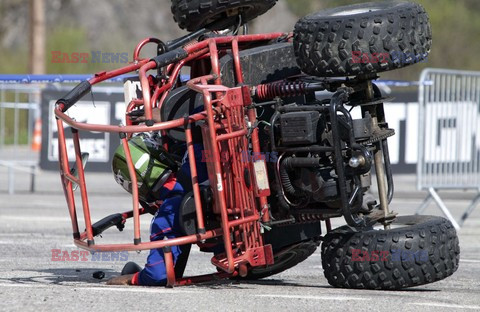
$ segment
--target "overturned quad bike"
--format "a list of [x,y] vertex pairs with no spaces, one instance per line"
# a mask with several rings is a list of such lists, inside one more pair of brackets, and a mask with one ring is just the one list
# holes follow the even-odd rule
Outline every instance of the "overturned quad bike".
[[[299,19],[292,33],[247,34],[247,22],[271,8],[276,0],[211,1],[206,4],[202,1],[172,0],[172,10],[179,25],[192,33],[167,43],[155,38],[146,38],[135,48],[133,63],[123,68],[98,74],[77,86],[56,104],[55,111],[59,133],[59,158],[62,180],[72,222],[74,241],[77,246],[92,251],[145,250],[164,247],[169,286],[203,282],[221,278],[253,280],[270,276],[291,268],[311,256],[320,244],[324,274],[331,285],[344,288],[399,289],[438,281],[454,273],[459,264],[459,244],[455,229],[447,219],[433,216],[398,216],[388,209],[394,190],[387,140],[394,132],[386,123],[383,103],[386,99],[374,82],[379,72],[396,69],[411,64],[408,55],[425,58],[431,47],[431,33],[428,17],[422,6],[407,2],[382,2],[361,4],[325,10]],[[142,174],[136,172],[127,141],[139,133],[161,135],[163,147],[180,158],[187,150],[190,159],[194,159],[194,143],[202,143],[207,154],[208,185],[198,184],[196,162],[190,160],[192,190],[183,198],[179,221],[184,237],[144,243],[140,236],[140,215],[154,212],[160,203],[140,200],[137,187],[132,187],[133,211],[114,214],[92,224],[86,187],[80,136],[83,131],[109,132],[119,134],[133,186],[142,186]],[[125,82],[140,85],[127,104],[126,115],[143,116],[142,122],[132,122],[128,117],[125,125],[97,125],[78,122],[66,114],[67,110],[91,90],[91,86],[110,78],[137,71],[139,76]],[[214,254],[211,261],[217,270],[210,275],[183,277],[191,244],[197,244],[201,251],[211,252],[211,246],[223,244],[224,252]],[[114,225],[121,230],[129,218],[133,219],[133,242],[123,244],[98,244],[95,237]],[[81,232],[78,224],[74,193],[78,185],[81,198],[86,231]],[[70,126],[75,150],[75,164],[70,168],[64,125]],[[151,58],[140,58],[140,51],[147,43],[158,46],[158,55]],[[389,54],[383,61],[359,60],[352,58],[358,52],[369,55]],[[174,266],[169,246],[182,246],[184,251]],[[373,198],[370,192],[372,171],[376,174],[378,199]],[[331,218],[343,217],[348,225],[332,229]],[[155,109],[160,111],[161,123],[155,122],[152,114]],[[393,57],[393,52],[407,54],[407,60]],[[180,74],[188,70],[190,78],[183,80]],[[352,119],[352,110],[358,110],[360,118]]]

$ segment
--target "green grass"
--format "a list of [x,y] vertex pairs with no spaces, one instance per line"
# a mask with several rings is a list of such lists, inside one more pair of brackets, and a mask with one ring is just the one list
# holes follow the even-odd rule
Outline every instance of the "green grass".
[[[5,121],[4,130],[5,128],[4,144],[9,145],[14,144],[15,124],[15,109],[11,108],[0,108],[0,125],[1,127],[1,122]],[[24,109],[18,109],[18,123],[17,127],[18,135],[18,144],[28,144],[28,111]],[[19,94],[16,96],[14,92],[10,91],[5,91],[2,98],[0,98],[0,101],[11,102],[27,103],[29,100],[27,94],[23,93]],[[32,132],[33,130],[33,124],[32,126]]]
[[[15,114],[14,109],[0,109],[0,120],[3,120],[2,114],[5,114],[5,130],[4,145],[10,145],[14,144]],[[18,123],[17,127],[18,131],[18,143],[16,144],[23,145],[28,144],[28,112],[25,110],[18,110]]]

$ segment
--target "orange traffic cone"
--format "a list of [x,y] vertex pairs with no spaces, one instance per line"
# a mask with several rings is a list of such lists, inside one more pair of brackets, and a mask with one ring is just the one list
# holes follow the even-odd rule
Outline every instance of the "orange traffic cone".
[[42,136],[41,129],[42,125],[41,120],[39,117],[35,122],[35,124],[33,134],[31,149],[34,151],[39,151],[41,150],[41,146]]

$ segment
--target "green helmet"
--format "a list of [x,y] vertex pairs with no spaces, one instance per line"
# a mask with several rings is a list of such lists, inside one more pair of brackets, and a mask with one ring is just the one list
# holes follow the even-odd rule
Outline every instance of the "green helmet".
[[[131,138],[128,142],[132,160],[136,174],[138,187],[139,199],[148,202],[152,202],[158,199],[159,190],[170,176],[178,167],[176,162],[170,157],[168,153],[156,139],[146,134],[141,134]],[[116,182],[122,186],[126,190],[130,193],[132,192],[132,184],[122,144],[115,151],[112,162],[112,168]]]

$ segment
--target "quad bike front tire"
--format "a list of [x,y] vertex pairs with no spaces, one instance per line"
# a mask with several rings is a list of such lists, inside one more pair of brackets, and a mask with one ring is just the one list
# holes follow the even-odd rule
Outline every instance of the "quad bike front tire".
[[431,28],[427,14],[421,5],[414,3],[399,1],[382,1],[380,2],[364,3],[328,9],[303,17],[296,23],[294,31],[294,47],[298,65],[306,73],[314,76],[327,77],[353,76],[365,74],[372,74],[404,67],[425,60],[430,50],[432,39]]
[[324,274],[330,285],[341,288],[394,290],[431,283],[445,278],[453,274],[458,268],[460,251],[458,238],[451,222],[444,218],[435,216],[416,216],[401,216],[396,218],[391,225],[391,229],[383,230],[383,226],[379,229],[372,228],[365,230],[361,230],[347,226],[343,226],[332,231],[325,236],[321,246],[322,263]]
[[238,14],[242,16],[242,22],[244,23],[255,18],[260,15],[266,12],[275,5],[277,0],[187,0],[172,0],[171,10],[174,16],[174,20],[178,23],[179,27],[188,31],[195,31],[205,27],[211,30],[218,30],[227,28],[237,23]]
[[302,262],[312,255],[316,250],[319,244],[313,240],[308,240],[285,248],[274,255],[274,264],[268,266],[260,267],[255,267],[251,268],[246,277],[236,277],[236,279],[245,280],[256,280],[268,277],[282,272],[293,267]]

